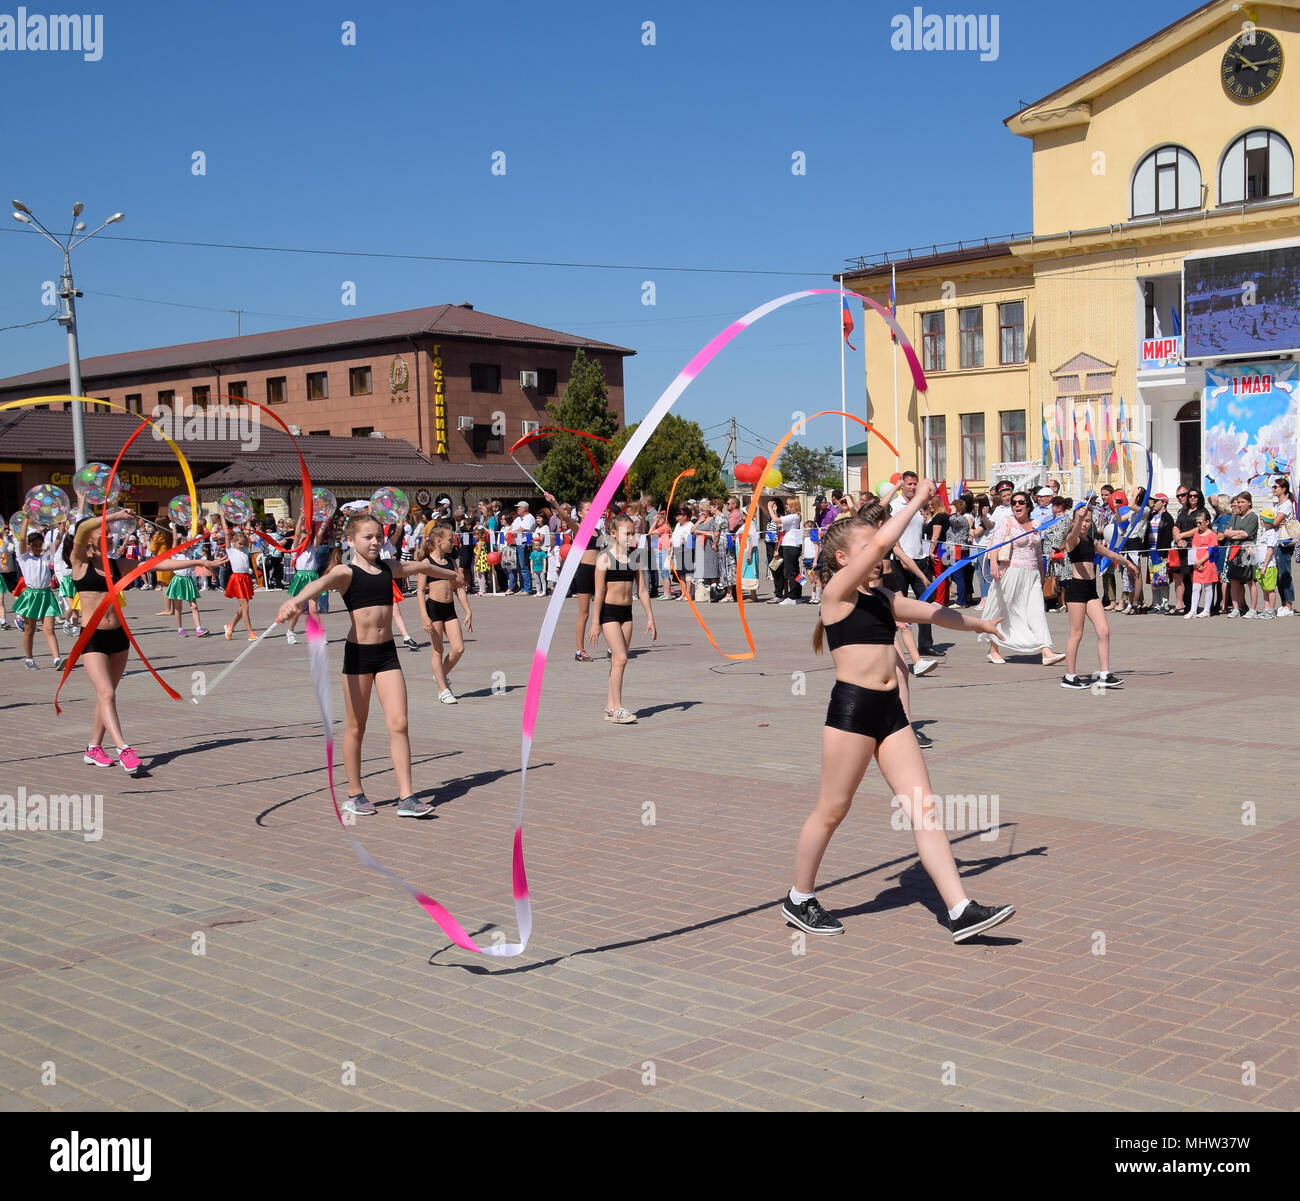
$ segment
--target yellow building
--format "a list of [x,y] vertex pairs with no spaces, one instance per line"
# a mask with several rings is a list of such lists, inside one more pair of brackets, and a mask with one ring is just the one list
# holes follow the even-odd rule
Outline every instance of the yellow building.
[[[987,484],[998,464],[1026,464],[1007,473],[1026,479],[1058,477],[1071,493],[1105,482],[1145,482],[1145,457],[1107,469],[1105,418],[1116,437],[1126,436],[1150,448],[1158,492],[1201,480],[1201,398],[1207,369],[1231,362],[1235,370],[1271,371],[1270,364],[1294,362],[1300,340],[1277,330],[1277,312],[1234,308],[1232,341],[1205,342],[1201,324],[1185,348],[1180,327],[1184,319],[1183,268],[1215,253],[1257,252],[1300,240],[1300,201],[1295,193],[1293,146],[1300,145],[1300,0],[1242,5],[1216,0],[1024,109],[1004,122],[1016,134],[1032,140],[1033,233],[865,261],[842,276],[846,287],[887,305],[893,278],[898,319],[924,361],[930,390],[918,395],[883,322],[868,322],[864,335],[870,418],[901,450],[902,466],[977,487]],[[1300,301],[1300,251],[1275,250],[1270,261],[1285,263],[1283,288]],[[1217,305],[1201,276],[1218,277],[1204,263],[1191,312]],[[871,479],[894,470],[893,457],[873,446]],[[1257,304],[1249,271],[1230,299]],[[1085,421],[1091,421],[1099,463],[1090,458]],[[1128,429],[1115,434],[1122,399]]]

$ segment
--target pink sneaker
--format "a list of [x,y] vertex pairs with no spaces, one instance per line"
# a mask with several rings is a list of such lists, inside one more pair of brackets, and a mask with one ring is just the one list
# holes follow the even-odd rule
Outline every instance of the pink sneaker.
[[104,767],[112,766],[114,760],[106,754],[100,746],[87,746],[83,756],[83,763]]
[[199,637],[207,636],[209,632],[206,628],[200,627],[195,627],[194,636]]
[[118,762],[128,775],[133,775],[143,766],[142,762],[133,750],[128,746],[118,747]]
[[176,632],[178,636],[183,638],[187,636],[186,632],[182,627],[178,627]]

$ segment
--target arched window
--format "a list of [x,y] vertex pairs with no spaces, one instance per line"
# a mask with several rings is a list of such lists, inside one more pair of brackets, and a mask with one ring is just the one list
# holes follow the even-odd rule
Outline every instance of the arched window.
[[1267,129],[1255,129],[1243,134],[1230,144],[1224,154],[1219,167],[1218,203],[1222,205],[1246,203],[1291,195],[1294,187],[1294,163],[1292,150],[1287,140],[1278,133]]
[[1154,149],[1140,161],[1134,173],[1131,188],[1131,216],[1135,218],[1200,208],[1201,174],[1196,158],[1183,147],[1171,144]]

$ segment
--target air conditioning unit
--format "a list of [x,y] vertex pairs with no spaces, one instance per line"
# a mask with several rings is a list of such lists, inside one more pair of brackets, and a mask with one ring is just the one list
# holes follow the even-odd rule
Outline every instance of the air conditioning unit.
[[527,389],[529,388],[536,389],[538,386],[538,371],[521,371],[519,377],[521,388]]
[[540,428],[540,422],[535,420],[523,420],[522,424],[523,430],[523,435],[527,436],[538,432]]
[[374,439],[382,439],[386,438],[386,433],[381,431],[372,431],[368,436]]
[[302,430],[300,426],[296,425],[291,425],[288,427],[291,435],[297,437],[302,435]]
[[471,431],[474,427],[474,418],[471,416],[458,416],[457,421],[457,427],[458,431]]

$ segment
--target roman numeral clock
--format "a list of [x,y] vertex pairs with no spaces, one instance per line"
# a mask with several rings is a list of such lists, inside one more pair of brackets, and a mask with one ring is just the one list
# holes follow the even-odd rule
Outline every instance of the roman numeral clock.
[[1279,41],[1272,33],[1250,28],[1229,43],[1222,60],[1221,78],[1224,89],[1228,96],[1238,101],[1255,102],[1269,94],[1279,81],[1283,65],[1283,52]]

